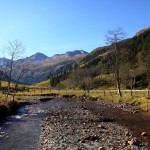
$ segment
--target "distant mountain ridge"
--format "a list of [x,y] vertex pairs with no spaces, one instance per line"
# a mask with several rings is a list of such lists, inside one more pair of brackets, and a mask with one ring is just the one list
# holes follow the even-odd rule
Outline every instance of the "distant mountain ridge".
[[74,51],[70,51],[65,53],[66,56],[68,56],[72,57],[76,55],[87,54],[88,54],[88,53],[82,50],[76,50]]
[[38,52],[24,59],[28,59],[32,61],[32,63],[40,63],[47,62],[51,61],[51,62],[55,60],[56,62],[56,60],[60,61],[66,59],[74,57],[82,57],[88,54],[88,52],[81,50],[76,50],[72,51],[69,51],[63,54],[56,54],[50,57],[49,57],[46,55],[42,53]]
[[[73,65],[75,61],[77,61],[82,58],[88,54],[86,51],[80,50],[75,50],[73,51],[69,51],[63,54],[56,54],[51,57],[49,57],[46,55],[42,53],[38,52],[30,56],[23,59],[16,60],[20,65],[20,63],[24,63],[29,62],[30,64],[30,66],[28,74],[29,78],[27,79],[23,79],[21,82],[25,84],[32,84],[45,80],[47,76],[49,76],[55,74],[60,73],[65,69],[69,69]],[[6,65],[6,61],[7,62],[11,60],[4,58],[0,58],[0,65]],[[17,72],[16,73],[17,75]]]
[[36,53],[33,55],[32,55],[29,57],[28,58],[32,60],[38,60],[38,61],[47,59],[49,57],[44,54],[39,52],[38,52]]
[[136,33],[136,36],[138,36],[149,30],[150,30],[150,26],[141,30]]
[[[50,57],[40,52],[38,52],[30,56],[19,60],[20,62],[20,60],[23,61],[30,60],[31,62],[31,63],[35,64],[39,64],[47,62],[53,62],[55,59],[55,61],[58,60],[58,62],[62,60],[62,61],[66,59],[70,59],[69,58],[71,59],[75,57],[75,58],[78,57],[80,57],[78,58],[88,55],[86,54],[90,54],[88,52],[81,50],[75,50],[73,51],[69,51],[63,54],[56,54]],[[0,58],[0,65],[6,64],[4,63],[7,61],[9,61],[9,59],[5,58]]]

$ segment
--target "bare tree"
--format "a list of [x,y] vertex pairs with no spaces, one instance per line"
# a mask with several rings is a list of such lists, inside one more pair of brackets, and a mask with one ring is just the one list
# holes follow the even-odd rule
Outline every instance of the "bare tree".
[[78,87],[84,90],[85,95],[89,96],[90,91],[93,87],[93,83],[91,70],[86,68],[82,69],[84,68],[81,69],[81,67],[79,70],[75,70],[74,73],[73,71],[70,77],[70,83],[72,87]]
[[14,90],[17,91],[18,84],[21,80],[29,78],[29,74],[27,73],[29,73],[31,68],[32,68],[31,64],[31,60],[29,59],[24,59],[26,60],[21,61],[23,60],[18,60],[18,62],[14,70],[13,78],[15,81],[15,86]]
[[[15,82],[16,77],[19,71],[20,71],[19,76],[17,80],[17,82],[19,81],[21,77],[20,77],[24,71],[25,70],[23,66],[26,66],[22,63],[21,65],[20,61],[16,61],[21,58],[21,56],[24,54],[25,48],[21,41],[16,40],[14,41],[10,41],[8,45],[4,46],[4,50],[3,48],[2,52],[4,56],[4,60],[3,64],[0,65],[0,71],[3,75],[5,79],[8,83],[7,88],[7,98],[10,92],[10,84],[11,82]],[[22,69],[20,69],[21,67],[22,65]]]
[[116,86],[117,84],[118,93],[119,97],[122,97],[122,95],[120,87],[121,82],[120,75],[120,59],[122,47],[122,45],[120,44],[123,39],[124,39],[125,33],[122,28],[118,27],[120,28],[115,29],[117,30],[112,30],[108,31],[108,33],[106,35],[106,40],[107,44],[111,45],[112,46],[113,54],[110,56],[114,56],[110,59],[112,64],[110,65],[113,65],[113,71],[115,76]]

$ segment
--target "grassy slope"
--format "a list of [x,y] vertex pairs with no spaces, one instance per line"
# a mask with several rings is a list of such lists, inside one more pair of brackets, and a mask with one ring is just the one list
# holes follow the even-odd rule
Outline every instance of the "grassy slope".
[[37,87],[49,87],[50,83],[50,82],[49,78],[48,80],[43,81],[36,84],[34,85]]
[[[133,93],[135,94],[131,97],[130,93],[123,93],[123,98],[118,98],[117,94],[111,93],[107,93],[104,97],[104,94],[99,95],[96,93],[92,93],[92,96],[95,96],[100,97],[104,99],[110,99],[114,101],[119,101],[128,102],[128,101],[132,102],[136,101],[140,107],[145,108],[146,108],[150,109],[150,105],[149,107],[150,102],[147,98],[147,93]],[[101,61],[102,57],[105,57],[109,52],[111,48],[112,47],[106,46],[108,47],[100,47],[94,50],[88,55],[81,60],[80,63],[80,67],[84,67],[85,66],[89,68],[90,67],[94,67],[101,64],[98,63]],[[131,42],[135,44],[137,46],[135,47],[137,51],[136,53],[139,53],[137,52],[141,51],[141,47],[142,47],[144,43],[142,40],[144,39],[145,43],[147,41],[149,41],[150,34],[149,30],[147,33],[142,34],[139,36],[138,37],[136,36],[132,38],[127,40],[126,42]],[[97,87],[97,89],[116,89],[115,84],[111,86],[105,86],[107,85]],[[49,82],[48,80],[37,84],[35,85],[37,86],[45,87],[49,86]],[[111,76],[102,75],[102,79],[107,80],[110,82],[114,80],[113,79]],[[68,79],[67,79],[63,81],[62,80],[61,85],[62,85],[67,88],[67,85]],[[125,87],[123,85],[121,89],[125,89]]]

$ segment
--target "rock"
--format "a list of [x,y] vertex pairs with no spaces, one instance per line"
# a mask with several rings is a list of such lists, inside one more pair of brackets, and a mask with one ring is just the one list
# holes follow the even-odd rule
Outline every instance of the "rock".
[[129,141],[128,142],[129,145],[133,145],[138,146],[140,145],[139,141],[135,138],[133,139],[132,139]]
[[46,117],[45,121],[48,121],[48,118]]
[[98,148],[98,150],[105,150],[105,148],[101,146],[101,147]]
[[98,125],[98,128],[105,129],[106,129],[106,127],[102,125]]
[[81,137],[78,141],[78,142],[83,143],[85,142],[85,138],[83,137]]
[[46,138],[44,141],[44,143],[45,145],[48,141]]
[[130,136],[130,135],[129,131],[126,131],[125,134],[125,136]]
[[123,141],[122,144],[123,148],[124,147],[128,145],[128,142],[127,141]]
[[[125,127],[119,125],[114,122],[109,122],[111,119],[111,117],[109,118],[105,116],[100,116],[99,114],[95,113],[94,109],[90,109],[83,104],[84,105],[77,106],[66,108],[60,109],[60,107],[58,107],[57,111],[51,110],[47,113],[46,117],[42,120],[44,121],[42,128],[42,134],[40,139],[41,145],[41,150],[42,148],[51,149],[86,149],[105,150],[122,149],[126,150],[132,148],[132,147],[138,149],[142,150],[146,150],[147,149],[143,149],[144,145],[144,143],[140,148],[141,144],[139,141],[132,137],[132,135],[129,130]],[[101,120],[102,122],[98,121]],[[47,117],[48,119],[45,118]]]
[[142,132],[141,135],[143,136],[147,136],[148,135],[147,132]]
[[64,124],[64,127],[68,127],[68,125],[66,124]]
[[148,112],[149,110],[150,109],[145,109],[145,112]]
[[115,119],[106,117],[101,117],[100,119],[99,117],[99,122],[111,122]]
[[132,113],[138,113],[140,111],[138,110],[133,110]]
[[98,138],[95,134],[94,136],[90,136],[84,139],[90,141],[94,141],[99,140],[99,136]]

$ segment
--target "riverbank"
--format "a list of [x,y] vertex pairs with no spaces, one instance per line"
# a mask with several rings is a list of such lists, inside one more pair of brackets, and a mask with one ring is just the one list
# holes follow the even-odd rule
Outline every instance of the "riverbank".
[[18,112],[16,111],[23,105],[25,105],[25,103],[13,101],[9,101],[8,103],[4,105],[0,105],[0,122],[2,120],[7,116],[12,115]]
[[[53,97],[51,98],[58,96],[63,97],[67,99],[78,99],[83,101],[87,100],[100,101],[102,104],[102,102],[106,105],[112,107],[122,109],[122,110],[134,113],[136,113],[140,111],[149,111],[149,102],[147,99],[146,102],[142,100],[138,100],[133,97],[128,98],[127,99],[129,100],[123,100],[126,99],[126,98],[116,100],[118,99],[111,93],[111,98],[108,96],[106,94],[104,98],[102,95],[97,95],[97,93],[95,93],[91,92],[91,97],[89,97],[83,96],[83,93],[78,91],[65,91],[51,90],[43,91],[43,93],[33,90],[32,92],[17,93],[15,96],[15,103],[13,104],[11,99],[9,103],[10,104],[6,104],[0,103],[0,120],[9,115],[11,115],[15,114],[17,110],[20,106],[28,104],[32,104],[49,101],[50,97]],[[141,107],[141,103],[142,105],[146,105],[146,107]]]
[[52,93],[50,94],[43,94],[28,96],[30,95],[21,95],[20,97],[13,101],[14,100],[10,100],[6,103],[4,103],[0,104],[0,121],[2,121],[5,117],[16,114],[18,109],[22,106],[35,104],[48,101],[51,99],[52,99],[58,95]]
[[[116,103],[116,102],[123,103],[130,103],[136,105],[140,108],[146,111],[150,111],[150,99],[149,92],[140,90],[139,92],[133,92],[131,96],[131,93],[127,91],[129,90],[126,90],[122,91],[122,97],[118,97],[117,90],[115,93],[114,90],[91,90],[89,94],[90,97],[94,97],[101,100],[112,101]],[[69,95],[81,96],[86,93],[83,92],[85,91],[79,90],[63,90],[57,91],[59,90],[54,90],[51,92],[59,93],[61,95],[66,95],[71,96]]]
[[134,113],[143,112],[141,111],[145,112],[149,112],[145,110],[140,108],[136,102],[123,102],[119,101],[117,102],[110,100],[102,99],[95,97],[91,97],[81,96],[77,97],[73,95],[67,96],[69,95],[63,95],[62,97],[66,98],[66,100],[77,100],[77,99],[84,102],[85,101],[93,101],[101,104],[105,106],[110,107],[117,108],[127,112]]
[[41,145],[41,149],[45,150],[48,149],[53,149],[53,150],[57,149],[68,150],[73,149],[71,150],[82,149],[87,150],[91,149],[108,150],[126,150],[131,149],[148,150],[143,145],[142,141],[140,141],[132,136],[132,133],[126,127],[122,126],[121,126],[115,122],[113,122],[113,118],[108,118],[99,113],[96,113],[93,111],[84,106],[79,106],[81,107],[73,107],[65,109],[60,108],[59,110],[53,110],[48,112],[45,119],[44,120],[42,125],[42,129],[40,141]]
[[[135,108],[137,108],[130,104],[124,104],[124,107],[120,104],[108,101],[100,100],[96,98],[82,96],[78,97],[74,96],[69,96],[64,95],[63,97],[58,95],[44,95],[39,97],[24,97],[23,101],[34,105],[29,105],[21,108],[18,112],[22,112],[19,116],[17,115],[12,116],[12,118],[19,118],[18,127],[11,129],[12,133],[11,135],[8,131],[10,137],[9,142],[14,143],[14,140],[11,139],[16,129],[18,137],[22,134],[22,131],[24,131],[24,135],[28,135],[33,137],[31,133],[31,123],[34,127],[36,126],[35,130],[40,132],[36,135],[40,135],[35,139],[38,140],[41,133],[41,149],[48,145],[49,147],[49,141],[54,141],[54,145],[57,147],[64,145],[61,149],[65,149],[65,145],[69,145],[69,149],[74,146],[79,149],[93,149],[128,149],[146,149],[144,146],[148,143],[150,146],[150,129],[149,124],[150,120],[149,116],[144,116],[149,114],[140,110],[135,113]],[[17,138],[22,144],[22,141],[26,146],[26,142],[15,137],[18,144]],[[7,136],[5,142],[8,141]],[[32,139],[30,143],[32,146]],[[34,132],[33,130],[33,135],[35,135]],[[10,147],[12,145],[8,144]],[[29,134],[27,131],[28,128]]]

